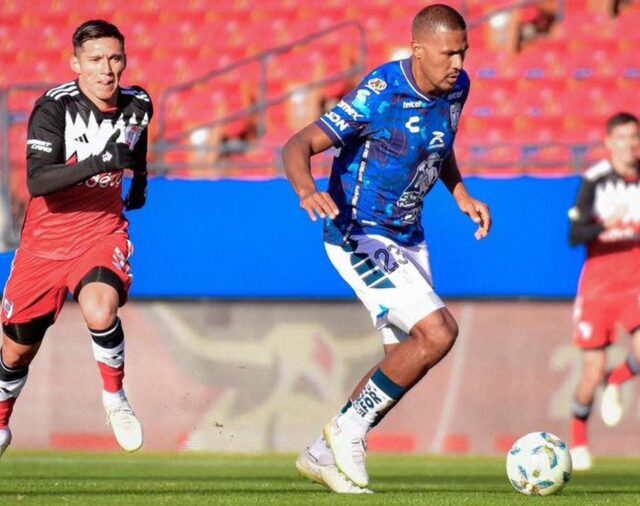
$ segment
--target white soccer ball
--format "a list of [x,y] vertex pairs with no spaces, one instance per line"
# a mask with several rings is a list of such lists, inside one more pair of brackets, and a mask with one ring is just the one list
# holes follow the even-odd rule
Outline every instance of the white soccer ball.
[[572,462],[568,447],[563,441],[553,434],[546,432],[534,432],[526,435],[517,440],[511,448],[507,456],[506,468],[509,480],[516,491],[528,495],[539,495],[544,496],[558,493],[570,481],[572,470]]

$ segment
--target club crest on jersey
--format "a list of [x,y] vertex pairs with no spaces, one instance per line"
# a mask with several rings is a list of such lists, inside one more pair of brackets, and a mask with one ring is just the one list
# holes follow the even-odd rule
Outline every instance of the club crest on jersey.
[[387,83],[383,80],[379,78],[372,78],[366,83],[365,87],[373,91],[377,94],[379,94],[379,93],[387,88]]
[[125,141],[128,145],[130,149],[134,148],[141,135],[142,131],[141,127],[137,125],[129,125],[125,127]]
[[453,131],[457,131],[461,113],[461,104],[458,101],[450,105],[450,119],[451,127]]
[[14,309],[14,305],[12,301],[8,299],[5,299],[3,304],[3,308],[5,313],[5,318],[10,319],[13,314]]

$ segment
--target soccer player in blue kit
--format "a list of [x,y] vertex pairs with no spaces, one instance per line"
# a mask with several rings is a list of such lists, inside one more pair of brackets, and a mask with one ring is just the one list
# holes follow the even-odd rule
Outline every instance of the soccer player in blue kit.
[[[369,311],[375,326],[382,334],[385,356],[357,385],[343,409],[325,425],[322,436],[300,454],[295,466],[301,475],[338,493],[370,493],[366,465],[366,440],[368,431],[433,367],[446,355],[453,345],[458,332],[456,321],[434,290],[421,220],[423,199],[440,177],[460,207],[477,225],[476,239],[487,237],[491,227],[491,216],[487,205],[469,195],[460,175],[452,147],[461,111],[469,92],[469,78],[463,70],[463,63],[468,46],[465,20],[451,7],[438,4],[421,9],[412,22],[411,58],[385,64],[368,74],[360,85],[317,121],[295,134],[284,147],[283,157],[286,174],[312,221],[323,218],[325,247],[331,262]],[[333,164],[327,192],[318,191],[311,173],[310,157],[333,146],[339,150]]]

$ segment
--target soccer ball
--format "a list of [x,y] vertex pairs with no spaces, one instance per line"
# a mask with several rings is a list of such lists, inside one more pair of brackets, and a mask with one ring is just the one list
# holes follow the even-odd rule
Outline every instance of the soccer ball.
[[569,482],[572,471],[572,462],[568,447],[563,441],[553,434],[546,432],[533,432],[522,437],[513,444],[507,456],[506,468],[508,477],[512,485],[518,492],[528,495],[539,495],[544,496],[558,493]]

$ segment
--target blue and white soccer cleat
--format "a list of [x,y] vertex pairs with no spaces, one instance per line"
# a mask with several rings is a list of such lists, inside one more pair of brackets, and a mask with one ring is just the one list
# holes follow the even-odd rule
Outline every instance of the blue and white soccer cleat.
[[323,433],[328,445],[331,449],[338,469],[350,480],[358,486],[364,488],[368,486],[369,478],[366,466],[366,443],[365,439],[349,434],[337,425],[338,415],[325,425]]
[[344,476],[339,470],[336,465],[322,465],[309,453],[308,449],[304,449],[299,455],[295,464],[299,475],[313,482],[321,485],[336,493],[347,494],[370,494],[374,492],[369,489],[357,486]]
[[130,452],[136,451],[142,446],[143,440],[143,436],[141,424],[133,411],[124,394],[118,395],[103,392],[103,403],[107,416],[107,423],[111,426],[117,441],[124,450]]
[[618,385],[608,384],[605,389],[602,396],[601,407],[601,416],[604,422],[608,426],[613,427],[618,425],[623,415],[623,410],[620,387]]
[[10,444],[12,439],[12,434],[8,426],[7,428],[0,429],[0,457],[1,457]]

